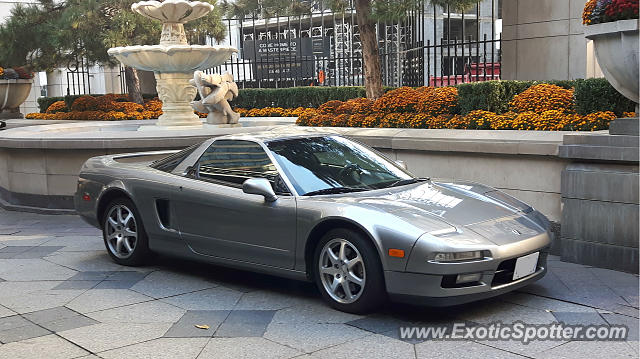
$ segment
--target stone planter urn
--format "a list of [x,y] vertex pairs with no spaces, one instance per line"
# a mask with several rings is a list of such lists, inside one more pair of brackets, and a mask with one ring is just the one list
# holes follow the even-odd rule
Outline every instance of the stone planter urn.
[[33,82],[33,79],[14,79],[10,80],[0,80],[0,119],[24,118],[24,116],[19,112],[19,107],[29,96]]
[[[638,19],[630,19],[598,24],[588,25],[585,28],[585,37],[593,41],[597,60],[606,78],[617,91],[637,104],[639,100],[639,32]],[[636,104],[636,112],[638,112],[638,107]]]

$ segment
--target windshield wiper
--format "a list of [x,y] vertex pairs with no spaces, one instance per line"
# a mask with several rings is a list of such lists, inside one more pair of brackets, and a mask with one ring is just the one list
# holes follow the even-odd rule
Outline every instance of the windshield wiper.
[[416,178],[412,178],[410,179],[404,179],[395,181],[389,184],[388,186],[384,187],[385,188],[401,186],[412,184],[423,181],[426,179]]
[[322,189],[305,193],[304,196],[322,195],[327,194],[337,194],[353,192],[359,192],[368,190],[366,188],[356,187],[332,187],[330,188]]

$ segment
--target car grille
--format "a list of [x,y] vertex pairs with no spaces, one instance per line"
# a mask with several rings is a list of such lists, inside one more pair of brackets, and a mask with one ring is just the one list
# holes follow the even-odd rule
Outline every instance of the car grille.
[[513,258],[502,262],[500,264],[494,275],[494,277],[491,286],[496,286],[509,283],[513,281],[513,276],[516,262],[517,258]]
[[[502,285],[507,284],[513,282],[513,276],[515,268],[517,258],[513,258],[501,262],[496,271],[493,279],[491,285],[493,287]],[[548,253],[541,251],[538,260],[536,267],[536,272],[542,267],[540,265],[544,257],[545,259]]]

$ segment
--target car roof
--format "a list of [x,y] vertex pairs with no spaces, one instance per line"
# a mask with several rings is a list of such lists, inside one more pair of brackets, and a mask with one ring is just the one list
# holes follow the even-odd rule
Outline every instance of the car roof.
[[249,140],[266,143],[277,140],[306,137],[317,137],[339,135],[336,133],[332,133],[322,129],[312,128],[303,129],[294,127],[278,127],[272,129],[258,132],[233,134],[218,137],[214,140]]

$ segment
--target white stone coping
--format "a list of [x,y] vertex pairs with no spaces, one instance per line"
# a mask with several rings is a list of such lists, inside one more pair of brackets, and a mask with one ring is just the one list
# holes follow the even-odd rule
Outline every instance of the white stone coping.
[[[295,118],[247,118],[240,121],[250,127],[228,128],[216,128],[205,124],[203,128],[196,128],[176,130],[163,130],[154,128],[156,120],[126,121],[83,121],[58,124],[29,126],[9,129],[0,132],[0,148],[63,149],[131,149],[174,148],[191,145],[196,141],[227,134],[268,130],[274,126],[291,125],[295,122]],[[149,126],[143,131],[137,131],[142,126]]]
[[[65,149],[129,149],[133,152],[139,149],[152,149],[175,148],[191,144],[195,141],[228,134],[247,133],[269,130],[284,125],[292,125],[296,118],[244,118],[240,121],[251,126],[236,128],[215,128],[209,127],[176,131],[149,130],[135,131],[140,125],[152,125],[154,121],[98,122],[81,122],[16,128],[0,132],[0,148]],[[340,128],[324,127],[320,128],[306,127],[305,130],[311,132],[336,133],[355,138],[377,148],[393,150],[482,153],[545,156],[557,156],[564,136],[575,132],[496,130],[415,129],[391,128]],[[609,133],[606,130],[596,132],[579,132],[585,135]]]
[[630,19],[628,20],[622,20],[611,22],[602,23],[589,25],[584,25],[584,34],[587,39],[592,39],[595,37],[602,35],[614,34],[620,32],[639,31],[639,23],[638,19]]
[[337,132],[359,139],[375,147],[396,150],[407,150],[453,152],[462,152],[525,155],[557,156],[558,148],[562,143],[565,132],[502,130],[468,130],[446,129],[378,129],[352,128],[335,128]]

